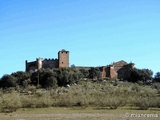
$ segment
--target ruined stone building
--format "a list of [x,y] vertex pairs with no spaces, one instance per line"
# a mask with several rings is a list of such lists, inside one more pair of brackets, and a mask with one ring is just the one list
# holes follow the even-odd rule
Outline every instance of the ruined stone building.
[[[58,68],[67,67],[65,68],[69,67],[69,51],[67,51],[63,49],[62,50],[58,52],[58,59],[51,59],[37,58],[36,61],[28,62],[26,59],[26,71],[28,71],[33,70],[33,71],[43,68]],[[122,61],[114,62],[111,64],[106,66],[96,67],[97,68],[100,70],[101,74],[101,78],[116,78],[126,80],[128,78],[129,74],[129,69],[134,68],[134,63],[128,63],[122,60],[120,60]],[[76,69],[84,69],[88,70],[92,67],[79,66],[75,66]]]
[[50,69],[55,68],[67,67],[65,68],[69,67],[69,51],[67,51],[63,49],[62,50],[58,52],[58,59],[51,59],[37,58],[36,61],[28,62],[26,59],[26,71],[28,71],[33,70],[33,71],[43,68],[52,68]]
[[101,78],[105,78],[105,76],[111,78],[116,78],[124,80],[128,80],[127,79],[129,76],[129,70],[134,68],[135,66],[135,64],[131,62],[132,63],[128,63],[122,60],[121,61],[115,62],[111,63],[113,64],[108,65],[105,67],[103,67],[102,74],[103,72],[103,77]]
[[[99,69],[101,73],[101,77],[102,79],[107,78],[117,78],[123,80],[127,80],[127,79],[129,76],[129,69],[135,68],[134,67],[134,63],[128,63],[122,60],[121,61],[115,62],[113,62],[113,63],[106,66],[95,67]],[[79,66],[76,66],[77,69],[83,69],[88,70],[92,67]]]

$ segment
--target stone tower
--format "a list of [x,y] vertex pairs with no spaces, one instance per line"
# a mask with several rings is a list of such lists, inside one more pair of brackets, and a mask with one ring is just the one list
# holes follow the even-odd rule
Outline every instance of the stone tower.
[[58,52],[59,68],[64,67],[69,67],[69,51],[67,51],[63,49],[62,50]]
[[37,69],[41,69],[42,68],[42,64],[43,58],[37,58],[36,61],[37,65]]

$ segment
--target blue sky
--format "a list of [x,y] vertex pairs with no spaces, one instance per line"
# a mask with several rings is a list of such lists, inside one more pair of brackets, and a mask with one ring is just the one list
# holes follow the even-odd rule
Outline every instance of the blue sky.
[[25,71],[25,60],[32,61],[39,57],[46,58],[57,58],[57,52],[62,49],[70,50],[70,65],[74,64],[77,66],[103,66],[121,60],[125,60],[127,63],[131,61],[136,64],[136,67],[141,69],[146,68],[153,70],[155,73],[160,71],[160,57],[159,53],[160,37],[160,0],[31,0],[0,0],[0,77],[6,74],[10,74],[17,71]]

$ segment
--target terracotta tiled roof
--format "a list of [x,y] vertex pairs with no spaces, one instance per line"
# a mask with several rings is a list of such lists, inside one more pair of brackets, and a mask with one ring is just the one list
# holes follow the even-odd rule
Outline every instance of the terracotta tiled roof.
[[123,60],[120,61],[116,62],[115,62],[111,65],[115,66],[123,66],[129,64]]

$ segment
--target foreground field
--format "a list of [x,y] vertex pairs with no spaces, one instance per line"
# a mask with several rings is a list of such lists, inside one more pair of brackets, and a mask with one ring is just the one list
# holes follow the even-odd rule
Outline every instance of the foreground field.
[[160,95],[159,88],[157,84],[150,86],[141,85],[132,83],[117,81],[113,82],[103,81],[96,82],[90,81],[80,81],[77,85],[72,85],[69,87],[59,87],[55,89],[47,89],[37,88],[34,86],[30,86],[25,89],[21,88],[2,90],[0,92],[0,120],[76,120],[134,120],[142,120],[146,119],[151,120],[160,120]]
[[129,109],[126,107],[121,107],[117,109],[112,110],[105,108],[99,109],[101,108],[93,108],[89,107],[85,109],[84,109],[81,107],[52,107],[50,108],[30,108],[24,109],[22,108],[16,111],[17,112],[7,113],[0,113],[0,119],[3,120],[76,120],[74,119],[79,120],[138,120],[159,120],[160,118],[160,109],[138,110],[135,108],[131,110],[129,107]]

